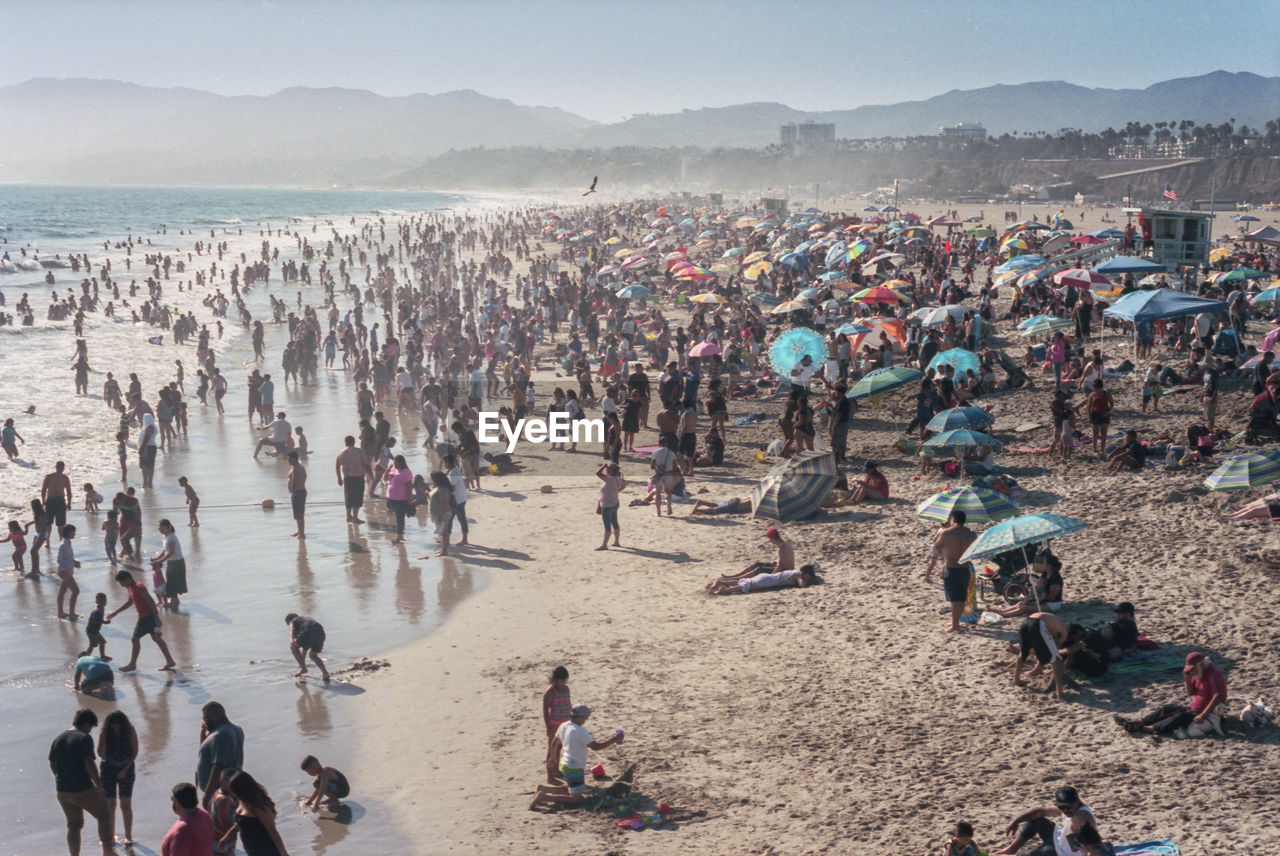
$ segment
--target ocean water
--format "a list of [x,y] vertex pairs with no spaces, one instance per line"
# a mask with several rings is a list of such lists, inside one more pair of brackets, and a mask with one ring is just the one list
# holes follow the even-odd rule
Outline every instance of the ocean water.
[[19,248],[40,252],[41,257],[61,253],[102,251],[102,241],[116,242],[130,235],[155,239],[163,232],[176,238],[178,231],[197,230],[196,238],[209,238],[208,230],[255,231],[260,224],[285,225],[289,220],[310,221],[439,209],[466,206],[468,198],[457,193],[243,188],[95,187],[81,186],[0,185],[0,246],[16,259]]
[[[60,268],[0,272],[7,313],[25,291],[37,310],[35,327],[0,327],[0,418],[13,417],[27,443],[14,463],[0,457],[0,523],[31,518],[27,504],[56,460],[66,460],[76,496],[68,521],[77,525],[81,615],[91,609],[94,592],[107,592],[111,609],[122,600],[102,548],[102,515],[83,511],[80,485],[89,481],[108,498],[122,488],[115,452],[116,417],[99,398],[106,372],[139,374],[147,397],[173,377],[175,359],[186,364],[190,433],[158,457],[155,491],[139,491],[144,511],[144,554],[158,551],[157,520],[173,519],[188,562],[191,592],[163,629],[181,670],[175,675],[156,672],[160,655],[146,639],[136,676],[118,676],[116,699],[98,702],[71,692],[71,667],[84,642],[83,625],[56,619],[56,579],[21,580],[11,572],[8,546],[0,544],[0,648],[13,653],[0,664],[0,707],[8,723],[0,740],[0,803],[10,810],[10,823],[0,827],[0,853],[58,852],[64,831],[45,757],[48,744],[80,706],[127,712],[142,740],[135,805],[137,838],[153,852],[171,820],[166,795],[172,783],[191,779],[201,703],[215,697],[247,732],[246,765],[282,805],[280,824],[292,852],[395,852],[396,846],[386,807],[365,803],[359,793],[360,768],[346,733],[362,692],[359,682],[323,685],[295,680],[282,615],[290,610],[315,615],[330,632],[325,654],[333,670],[422,636],[441,624],[452,607],[484,580],[464,556],[456,562],[425,558],[435,547],[429,524],[410,520],[406,545],[392,546],[380,500],[366,505],[366,527],[345,527],[332,461],[354,419],[354,386],[347,372],[321,370],[317,383],[303,387],[280,382],[279,355],[287,329],[269,322],[268,296],[319,303],[320,288],[282,283],[277,262],[270,281],[247,292],[253,317],[266,321],[268,357],[256,364],[238,320],[229,318],[214,346],[230,384],[224,417],[195,400],[195,342],[179,347],[156,326],[89,314],[84,331],[91,368],[88,396],[75,395],[71,367],[75,337],[71,321],[48,321],[44,311],[53,290],[76,289],[83,274]],[[398,216],[448,208],[479,214],[486,206],[453,194],[231,189],[17,187],[0,187],[0,247],[13,258],[88,253],[95,270],[107,259],[124,296],[129,281],[150,275],[135,245],[131,272],[117,243],[129,237],[185,261],[197,240],[228,242],[227,267],[258,248],[268,225],[320,238],[333,226],[346,233],[372,218]],[[249,458],[260,434],[245,416],[245,377],[254,366],[277,376],[276,404],[310,437],[308,539],[293,541],[282,461]],[[346,822],[319,821],[295,808],[308,789],[297,760],[308,752],[353,774],[353,817]],[[214,325],[201,299],[215,287],[230,291],[225,278],[200,291],[176,290],[211,259],[206,253],[164,283],[164,302]],[[418,472],[424,465],[421,427],[412,415],[390,414],[394,432]],[[127,659],[132,618],[126,613],[105,629],[109,655]],[[200,529],[188,529],[178,476],[187,475],[201,496]],[[281,262],[297,256],[293,238],[274,236]],[[139,485],[136,451],[130,446],[128,484]],[[85,852],[93,850],[92,824],[86,827]],[[263,498],[275,498],[278,511],[263,509]],[[491,524],[474,511],[478,531]]]

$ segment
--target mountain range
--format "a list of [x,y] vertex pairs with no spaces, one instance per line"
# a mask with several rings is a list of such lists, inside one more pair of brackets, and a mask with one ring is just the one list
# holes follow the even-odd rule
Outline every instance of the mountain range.
[[307,185],[377,184],[452,149],[536,146],[549,148],[668,147],[760,147],[778,142],[780,124],[807,121],[834,123],[837,138],[863,138],[936,134],[941,126],[964,122],[982,123],[992,135],[1073,127],[1089,132],[1136,122],[1192,120],[1199,124],[1235,121],[1256,128],[1280,116],[1280,78],[1221,71],[1166,81],[1141,89],[1087,88],[1059,81],[953,90],[925,100],[830,111],[800,111],[779,103],[762,102],[634,116],[616,123],[595,122],[555,107],[524,106],[468,90],[394,97],[344,88],[288,88],[269,96],[224,96],[186,88],[156,88],[109,80],[39,78],[0,88],[0,182]]

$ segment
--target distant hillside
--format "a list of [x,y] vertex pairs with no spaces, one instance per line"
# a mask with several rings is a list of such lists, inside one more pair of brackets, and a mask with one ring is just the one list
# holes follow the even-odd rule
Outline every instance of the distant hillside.
[[[801,112],[783,104],[762,102],[636,117],[604,125],[556,108],[523,106],[469,90],[388,98],[364,90],[291,88],[269,96],[222,96],[195,90],[150,88],[116,81],[35,79],[0,90],[0,181],[111,183],[342,185],[385,183],[450,150],[539,146],[560,149],[631,147],[763,147],[777,142],[779,124],[809,120],[835,123],[838,138],[933,135],[939,127],[964,121],[983,123],[992,134],[1019,131],[1055,131],[1066,126],[1092,132],[1133,122],[1223,123],[1230,119],[1256,128],[1280,116],[1280,80],[1247,73],[1216,72],[1199,77],[1166,81],[1141,90],[1091,89],[1060,82],[1029,83],[950,92],[922,101],[827,112]],[[466,184],[464,175],[449,186]]]

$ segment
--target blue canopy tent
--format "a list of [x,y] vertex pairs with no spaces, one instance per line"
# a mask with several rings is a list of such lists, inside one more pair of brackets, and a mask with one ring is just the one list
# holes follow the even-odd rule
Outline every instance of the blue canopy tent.
[[[1214,313],[1228,311],[1228,304],[1224,301],[1198,297],[1169,289],[1158,289],[1149,291],[1136,291],[1122,297],[1104,311],[1104,316],[1131,322],[1134,326],[1133,339],[1136,350],[1137,324],[1151,321],[1197,315],[1203,312]],[[1140,373],[1134,372],[1135,379]]]

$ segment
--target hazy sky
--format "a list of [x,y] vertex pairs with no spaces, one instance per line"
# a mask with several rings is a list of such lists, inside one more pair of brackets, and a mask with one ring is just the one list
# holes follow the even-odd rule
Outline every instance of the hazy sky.
[[951,89],[1057,79],[1094,87],[1139,88],[1158,81],[1221,69],[1279,75],[1280,61],[1274,27],[1280,0],[1245,3],[1222,0],[1138,0],[1091,2],[977,0],[916,2],[705,0],[596,0],[592,2],[501,2],[497,0],[310,0],[166,0],[3,0],[7,33],[0,57],[0,86],[38,76],[111,78],[153,86],[183,86],[227,94],[269,94],[287,86],[340,86],[396,95],[468,88],[523,104],[558,106],[594,119],[616,120],[632,114],[756,101],[779,101],[801,109],[830,109],[926,98]]

